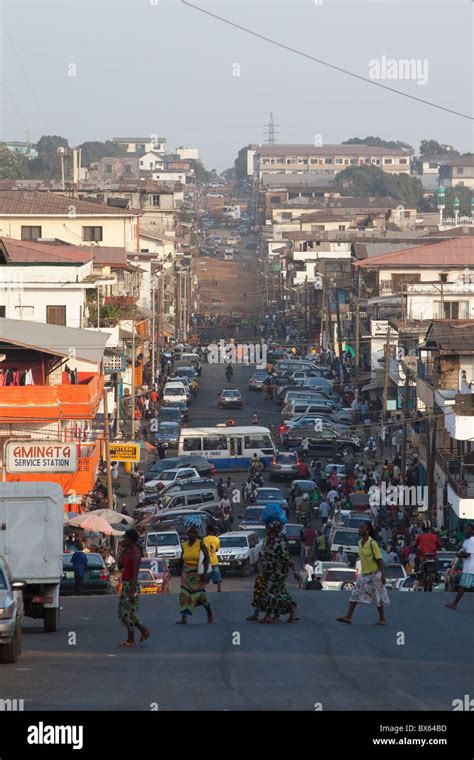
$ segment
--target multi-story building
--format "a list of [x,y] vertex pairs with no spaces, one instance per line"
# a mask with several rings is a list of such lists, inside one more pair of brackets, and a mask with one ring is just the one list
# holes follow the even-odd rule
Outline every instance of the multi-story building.
[[112,138],[112,141],[122,146],[131,154],[142,155],[152,150],[156,150],[160,153],[166,153],[166,138],[155,135],[150,135],[146,137],[116,137]]
[[460,156],[462,157],[453,158],[441,164],[439,172],[440,182],[443,186],[448,187],[463,186],[474,190],[474,156]]
[[413,152],[363,145],[329,145],[318,147],[311,145],[290,145],[274,144],[260,146],[256,149],[254,157],[254,177],[260,180],[266,174],[286,173],[293,174],[297,173],[306,174],[324,174],[331,176],[347,168],[368,165],[373,165],[388,173],[393,174],[401,173],[410,174]]
[[425,412],[413,425],[413,443],[430,480],[432,471],[434,481],[432,485],[436,490],[437,522],[453,528],[459,520],[474,519],[474,321],[447,321],[434,321],[428,329],[424,342],[419,350],[419,358],[416,370],[416,388],[419,407]]

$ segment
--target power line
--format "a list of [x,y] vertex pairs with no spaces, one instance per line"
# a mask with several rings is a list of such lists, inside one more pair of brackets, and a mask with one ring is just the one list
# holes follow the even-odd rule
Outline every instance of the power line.
[[275,46],[293,53],[302,57],[320,64],[334,70],[360,80],[364,82],[429,106],[470,120],[474,119],[472,116],[448,108],[435,103],[409,94],[405,92],[373,80],[336,65],[323,60],[259,33],[239,24],[202,8],[186,0],[181,0],[182,3],[194,9],[219,21],[242,31]]

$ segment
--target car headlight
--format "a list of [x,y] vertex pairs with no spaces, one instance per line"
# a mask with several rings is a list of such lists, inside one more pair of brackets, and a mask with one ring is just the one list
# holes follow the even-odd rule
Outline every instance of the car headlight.
[[15,609],[15,603],[13,602],[7,607],[0,608],[0,619],[11,619],[13,616]]

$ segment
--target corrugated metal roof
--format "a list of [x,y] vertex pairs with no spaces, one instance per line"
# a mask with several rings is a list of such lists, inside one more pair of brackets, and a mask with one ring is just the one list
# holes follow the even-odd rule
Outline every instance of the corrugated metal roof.
[[4,253],[6,264],[25,264],[34,265],[55,264],[82,265],[90,260],[90,253],[87,249],[75,246],[41,243],[30,241],[23,241],[10,238],[0,237],[0,250]]
[[68,215],[73,206],[77,216],[135,216],[141,213],[130,209],[126,210],[56,194],[32,190],[0,191],[0,216],[11,215]]
[[420,266],[426,266],[465,267],[474,265],[474,238],[458,238],[437,243],[413,247],[404,250],[377,256],[373,256],[355,263],[355,267],[364,268],[391,267],[403,266],[412,268]]
[[71,357],[97,364],[102,361],[105,347],[110,334],[104,332],[79,329],[31,321],[0,318],[0,342],[43,352],[58,356]]
[[426,334],[425,345],[426,349],[437,349],[443,351],[449,351],[455,353],[470,353],[474,351],[474,320],[441,320],[437,321],[433,321]]

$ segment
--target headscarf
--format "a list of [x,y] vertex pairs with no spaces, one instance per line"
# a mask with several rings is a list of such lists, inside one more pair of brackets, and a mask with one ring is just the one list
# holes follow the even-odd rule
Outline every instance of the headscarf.
[[277,504],[268,504],[265,508],[262,514],[262,521],[267,527],[273,523],[278,523],[282,527],[286,524],[287,518],[285,511]]
[[204,518],[199,515],[190,515],[184,522],[184,526],[187,532],[199,533],[199,531],[203,526]]

